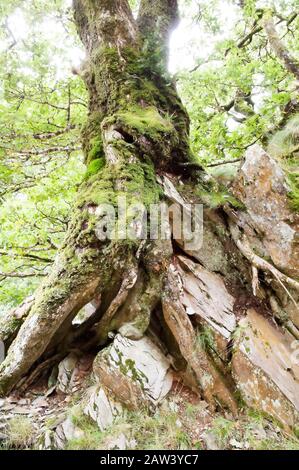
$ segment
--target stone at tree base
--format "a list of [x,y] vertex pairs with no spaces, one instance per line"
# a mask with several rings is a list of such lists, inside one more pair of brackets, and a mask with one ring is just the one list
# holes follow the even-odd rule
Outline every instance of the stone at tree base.
[[128,445],[128,443],[126,437],[122,432],[121,434],[111,440],[109,441],[111,442],[106,442],[107,451],[108,450],[126,450]]
[[72,391],[73,379],[75,369],[78,361],[78,357],[75,354],[71,353],[64,359],[59,363],[58,369],[58,373],[56,389],[61,392],[66,394]]
[[220,274],[212,273],[185,257],[179,255],[177,266],[182,284],[181,291],[181,301],[189,316],[194,316],[195,323],[207,332],[213,341],[213,346],[217,353],[214,358],[220,368],[223,369],[223,364],[228,361],[228,346],[236,326],[236,320],[234,312],[234,307],[235,299],[228,291]]
[[116,398],[127,406],[136,409],[143,403],[148,402],[157,405],[167,394],[170,390],[172,385],[172,374],[170,370],[170,363],[160,350],[149,338],[145,337],[139,340],[132,340],[124,337],[118,334],[110,346],[98,354],[94,362],[94,371],[101,384],[102,384],[114,394]]
[[233,186],[233,193],[246,207],[246,212],[238,213],[244,230],[253,248],[263,257],[270,257],[276,267],[292,277],[299,277],[299,243],[296,235],[299,229],[299,216],[290,207],[288,196],[289,188],[286,181],[286,176],[277,161],[272,158],[259,146],[255,144],[248,149],[245,156],[245,161],[240,170]]
[[299,366],[292,348],[293,338],[290,334],[285,334],[276,326],[256,311],[252,309],[247,312],[247,317],[239,321],[240,337],[234,351],[232,362],[232,373],[238,388],[244,400],[248,406],[266,413],[275,418],[287,428],[295,428],[299,423]]
[[[174,339],[174,343],[185,362],[179,370],[183,372],[182,378],[189,386],[193,383],[201,395],[209,404],[213,411],[221,403],[221,407],[230,410],[235,416],[237,413],[237,404],[233,394],[232,381],[226,375],[226,371],[221,359],[221,363],[220,370],[205,344],[203,344],[199,331],[195,330],[190,318],[193,318],[196,311],[189,308],[189,315],[186,307],[184,304],[184,272],[180,267],[180,262],[184,261],[184,265],[189,267],[190,275],[189,284],[193,284],[197,282],[196,274],[193,269],[193,263],[189,264],[187,259],[183,258],[175,258],[169,267],[167,280],[162,303],[163,315],[165,322],[171,333]],[[203,298],[201,291],[196,291],[200,298]],[[204,295],[208,298],[208,292]]]
[[88,402],[84,409],[84,414],[88,416],[95,422],[96,422],[100,430],[102,431],[109,427],[113,422],[116,417],[121,415],[123,411],[121,404],[115,401],[111,396],[112,395],[100,385],[92,386],[88,391]]
[[94,313],[98,304],[95,302],[91,302],[84,306],[74,319],[72,322],[73,325],[80,325],[90,318]]
[[66,441],[69,441],[73,439],[79,439],[83,437],[84,437],[84,431],[78,428],[73,422],[71,417],[67,417],[67,419],[60,425],[64,434]]

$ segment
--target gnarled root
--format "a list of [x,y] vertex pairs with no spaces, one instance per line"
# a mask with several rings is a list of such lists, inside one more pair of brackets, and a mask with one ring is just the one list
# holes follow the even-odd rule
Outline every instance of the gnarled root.
[[241,239],[240,232],[238,226],[229,221],[229,225],[231,234],[234,241],[236,245],[245,257],[252,265],[255,269],[259,269],[266,272],[270,272],[283,288],[297,308],[299,309],[298,305],[292,295],[287,288],[286,285],[299,292],[299,282],[291,278],[280,271],[268,262],[263,259],[254,253],[249,244],[247,239],[245,235],[243,235],[243,240]]
[[4,342],[4,344],[9,345],[13,339],[16,335],[23,323],[29,314],[32,306],[34,302],[34,296],[30,296],[24,300],[22,304],[12,310],[5,315],[0,315],[0,340]]
[[76,273],[71,270],[66,270],[64,273],[54,272],[41,287],[37,294],[29,315],[23,324],[16,338],[12,344],[4,361],[0,367],[0,394],[5,395],[15,386],[22,376],[26,374],[34,363],[42,356],[53,337],[67,317],[74,317],[82,307],[92,300],[99,285],[100,279],[98,272],[89,272],[89,275]]

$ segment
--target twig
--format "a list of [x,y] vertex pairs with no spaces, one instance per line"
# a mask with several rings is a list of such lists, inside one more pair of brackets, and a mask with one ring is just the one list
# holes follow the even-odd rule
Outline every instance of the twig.
[[231,160],[219,162],[207,165],[206,164],[206,168],[208,168],[220,166],[222,165],[235,163],[239,162],[243,160],[242,158],[238,158],[238,159]]

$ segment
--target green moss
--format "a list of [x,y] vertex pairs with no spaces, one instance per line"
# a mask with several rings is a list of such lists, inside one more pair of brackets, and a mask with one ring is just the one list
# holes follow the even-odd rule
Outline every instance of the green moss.
[[105,125],[117,125],[134,139],[135,153],[137,148],[154,160],[159,154],[159,161],[168,161],[173,159],[186,160],[190,157],[188,140],[189,122],[186,112],[169,77],[162,77],[156,73],[152,63],[152,58],[148,52],[137,47],[124,47],[121,51],[121,57],[116,47],[101,46],[93,51],[90,58],[90,74],[98,99],[98,112],[93,111],[88,118],[88,122],[83,131],[83,145],[87,163],[102,157],[102,144],[98,136]]
[[[143,372],[136,368],[135,361],[131,359],[127,358],[124,362],[123,353],[117,348],[115,348],[115,351],[118,357],[118,361],[114,358],[112,359],[109,355],[110,360],[111,358],[115,364],[119,369],[122,374],[128,377],[132,378],[132,380],[140,385],[141,389],[144,389],[145,384],[148,382],[148,379]],[[108,351],[107,354],[108,356]]]
[[0,338],[4,341],[6,341],[12,338],[14,334],[18,331],[22,324],[24,320],[24,318],[17,318],[13,316],[8,320],[7,315],[2,315],[4,316],[0,318]]
[[290,190],[288,193],[288,196],[290,201],[290,205],[293,210],[297,212],[299,211],[299,171],[295,169],[293,171],[289,169],[287,173],[287,180]]
[[95,160],[97,160],[103,158],[104,156],[103,142],[102,141],[99,137],[94,137],[90,142],[91,148],[88,153],[87,162],[89,163]]
[[121,120],[128,128],[134,129],[140,134],[144,135],[148,135],[154,138],[160,133],[171,133],[174,129],[170,118],[161,116],[158,111],[156,107],[148,107],[132,106],[128,111],[124,112],[118,113],[117,118]]
[[97,174],[105,165],[105,159],[103,158],[98,158],[96,159],[91,161],[88,166],[84,179],[87,180],[91,177]]
[[147,208],[151,204],[159,202],[161,190],[156,181],[155,173],[153,165],[150,161],[128,163],[126,159],[126,152],[122,150],[123,161],[113,167],[113,171],[108,167],[99,168],[96,173],[90,175],[88,179],[82,186],[77,198],[77,207],[82,207],[85,205],[93,204],[97,206],[101,204],[111,204],[116,206],[118,196],[126,196],[128,205],[137,202],[142,202]]

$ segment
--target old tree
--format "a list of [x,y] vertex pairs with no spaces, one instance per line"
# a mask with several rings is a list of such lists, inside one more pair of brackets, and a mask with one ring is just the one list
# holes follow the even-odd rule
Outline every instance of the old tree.
[[[120,402],[132,407],[148,398],[146,381],[130,355],[125,363],[109,360],[109,351],[129,342],[142,352],[145,344],[158,348],[181,379],[208,402],[211,409],[228,409],[234,414],[245,405],[259,409],[275,417],[288,428],[295,428],[298,420],[299,373],[294,341],[299,338],[298,301],[298,194],[296,190],[298,143],[298,62],[289,47],[291,39],[282,40],[281,27],[291,35],[293,25],[298,23],[297,12],[284,15],[269,9],[257,9],[253,2],[236,2],[244,21],[246,34],[238,42],[231,40],[222,44],[215,59],[226,65],[200,71],[201,62],[182,81],[187,103],[193,93],[199,96],[190,107],[193,130],[191,146],[189,116],[177,92],[176,81],[167,71],[169,39],[179,20],[177,0],[140,0],[137,15],[127,0],[73,0],[75,26],[86,51],[86,58],[77,72],[76,83],[83,79],[88,93],[88,114],[81,135],[86,171],[76,193],[72,191],[66,232],[47,275],[34,294],[20,305],[0,318],[0,335],[8,352],[0,368],[0,392],[3,397],[13,390],[24,390],[73,351],[79,354],[92,353],[95,357],[93,371],[104,388],[110,390]],[[187,249],[183,239],[134,240],[126,239],[101,240],[96,233],[102,216],[98,209],[103,204],[117,206],[118,196],[126,196],[128,204],[140,202],[147,208],[162,201],[182,207],[189,203],[205,203],[203,246],[193,250]],[[208,154],[218,169],[217,158],[238,160],[233,178],[223,182],[211,170]],[[67,125],[34,135],[35,140],[57,139],[76,128],[69,114]],[[257,111],[253,101],[257,78],[262,76],[269,99],[262,112]],[[21,161],[70,149],[60,142],[49,150],[16,151]],[[73,321],[87,304],[93,304],[93,313],[80,323]],[[232,111],[240,127],[232,132],[227,129],[226,121]],[[46,262],[45,255],[29,253],[25,253],[30,262]],[[1,274],[3,278],[23,276],[14,268]],[[52,255],[57,247],[51,245],[47,251]],[[54,107],[59,111],[62,104],[56,101]],[[127,225],[134,222],[127,213]],[[42,101],[43,107],[54,94]],[[18,134],[9,136],[17,142]]]

